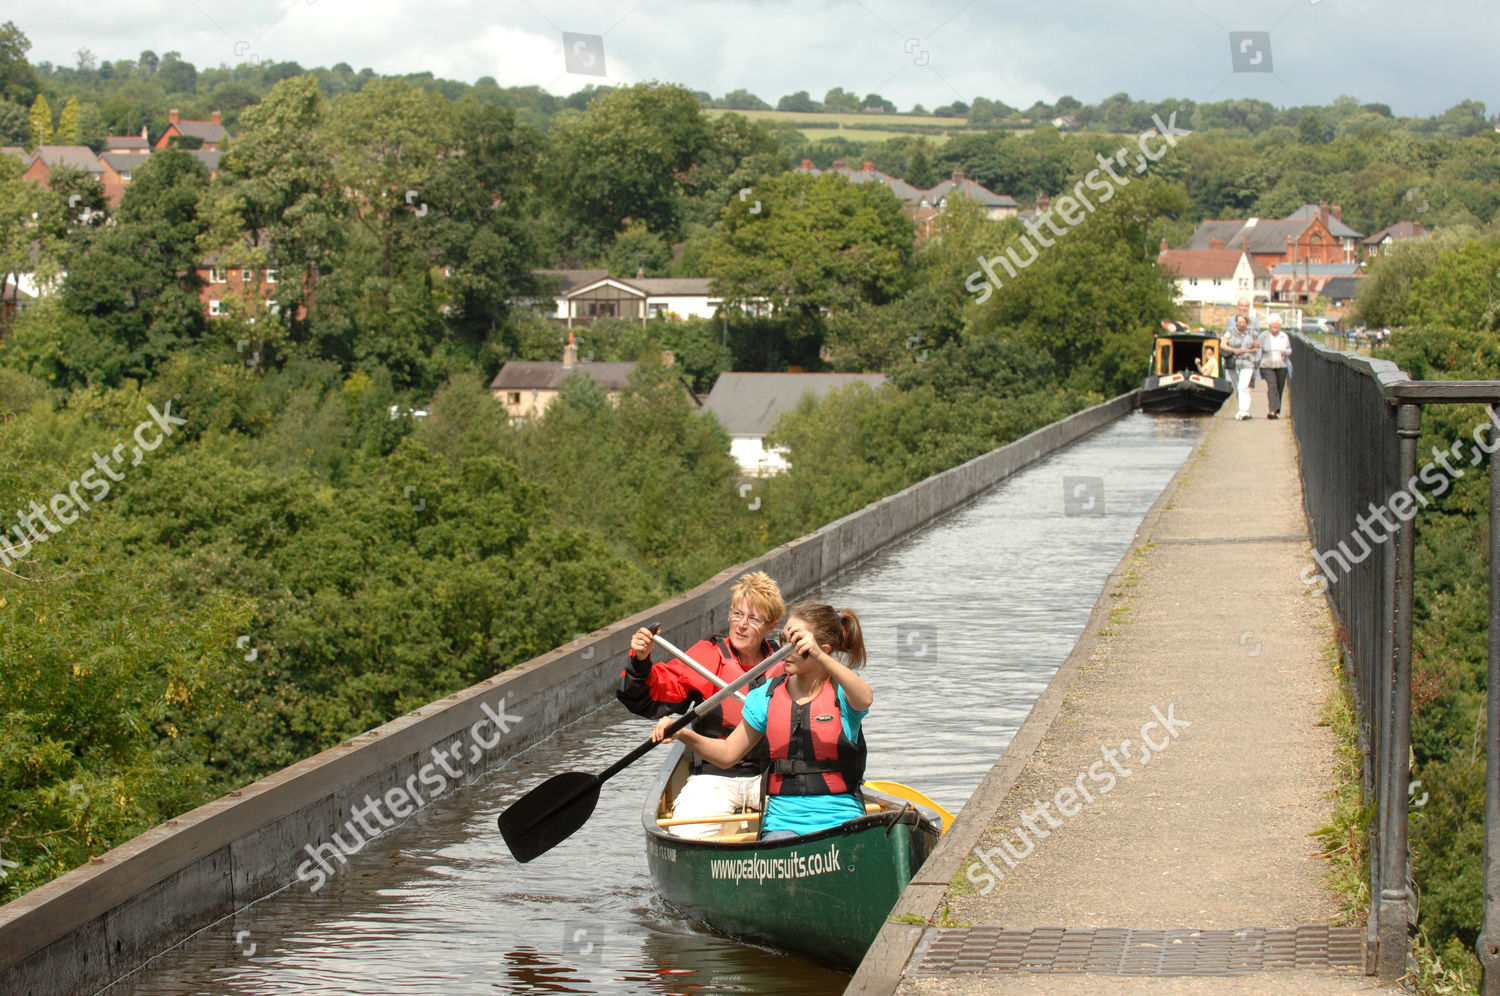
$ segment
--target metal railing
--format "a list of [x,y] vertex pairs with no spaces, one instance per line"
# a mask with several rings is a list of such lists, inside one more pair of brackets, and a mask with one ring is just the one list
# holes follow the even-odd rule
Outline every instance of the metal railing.
[[[1396,979],[1407,973],[1409,925],[1415,921],[1415,903],[1409,883],[1408,816],[1415,513],[1427,499],[1418,495],[1416,450],[1423,404],[1489,404],[1492,420],[1500,403],[1500,381],[1413,381],[1391,362],[1332,350],[1293,333],[1293,376],[1289,386],[1307,513],[1314,544],[1314,564],[1302,575],[1305,582],[1325,584],[1350,661],[1360,728],[1365,793],[1376,801],[1371,831],[1371,900],[1367,965],[1383,979]],[[1488,697],[1483,926],[1476,947],[1484,973],[1482,993],[1500,996],[1500,737],[1500,694]],[[1490,462],[1490,582],[1488,688],[1500,687],[1500,459]]]

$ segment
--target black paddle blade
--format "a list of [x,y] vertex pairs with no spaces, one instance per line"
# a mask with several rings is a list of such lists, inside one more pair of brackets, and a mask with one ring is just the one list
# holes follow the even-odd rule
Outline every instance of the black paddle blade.
[[515,802],[498,816],[498,826],[505,843],[518,862],[525,863],[545,853],[577,831],[590,817],[598,800],[601,781],[596,775],[579,772],[570,772],[555,776],[542,783]]

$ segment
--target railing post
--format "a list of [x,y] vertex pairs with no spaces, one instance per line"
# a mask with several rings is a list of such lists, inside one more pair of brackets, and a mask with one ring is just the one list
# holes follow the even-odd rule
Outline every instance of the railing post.
[[[1391,629],[1392,656],[1382,663],[1389,694],[1387,753],[1380,759],[1385,769],[1379,801],[1382,828],[1377,901],[1377,976],[1391,981],[1407,973],[1409,892],[1407,885],[1408,855],[1407,803],[1409,770],[1414,546],[1414,524],[1403,520],[1395,535],[1395,585],[1394,612],[1387,622]],[[1396,413],[1400,473],[1397,487],[1403,487],[1416,476],[1416,440],[1420,432],[1421,408],[1415,404],[1401,404]]]
[[[1500,996],[1500,460],[1495,453],[1490,459],[1489,500],[1490,544],[1488,566],[1489,576],[1487,745],[1483,907],[1482,927],[1476,943],[1476,951],[1482,966],[1481,992],[1486,996]],[[1499,425],[1497,406],[1492,405],[1489,412],[1492,426]]]

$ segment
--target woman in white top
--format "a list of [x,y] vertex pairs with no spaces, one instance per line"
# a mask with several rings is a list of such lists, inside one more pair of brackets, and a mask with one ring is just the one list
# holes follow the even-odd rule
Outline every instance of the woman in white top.
[[1281,318],[1273,315],[1269,320],[1269,328],[1259,336],[1258,346],[1259,352],[1258,369],[1267,387],[1268,419],[1279,419],[1282,395],[1287,380],[1291,376],[1290,339],[1281,329]]

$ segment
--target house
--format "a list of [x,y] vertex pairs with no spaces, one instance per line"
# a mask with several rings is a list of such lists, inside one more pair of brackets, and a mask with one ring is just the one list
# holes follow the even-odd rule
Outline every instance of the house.
[[1320,296],[1324,297],[1330,300],[1334,308],[1342,311],[1353,303],[1363,277],[1350,275],[1351,276],[1335,276],[1331,278],[1323,285]]
[[[34,272],[0,273],[0,322],[9,323],[17,316],[33,307],[41,298],[54,291],[61,285],[64,275],[59,274],[48,280],[40,280]],[[33,262],[36,254],[33,246]]]
[[106,136],[106,153],[127,153],[141,155],[149,154],[152,149],[144,125],[139,136]]
[[[490,388],[495,398],[503,403],[513,424],[519,424],[532,417],[540,416],[556,398],[567,380],[576,374],[591,377],[605,389],[611,402],[616,401],[620,392],[628,387],[629,377],[637,366],[636,362],[593,362],[587,359],[580,363],[579,350],[570,331],[561,361],[507,361],[491,382]],[[682,387],[690,402],[696,409],[700,401],[683,381]],[[664,352],[663,359],[669,366],[675,362],[671,352]]]
[[929,206],[940,211],[945,210],[949,198],[960,197],[973,201],[981,206],[990,220],[999,220],[1017,216],[1019,209],[1018,203],[1011,196],[995,194],[974,181],[966,178],[962,169],[954,169],[949,180],[943,181],[921,195],[921,206]]
[[1175,271],[1178,301],[1187,304],[1233,306],[1242,298],[1250,300],[1253,307],[1270,301],[1272,272],[1242,249],[1168,249],[1164,240],[1157,261],[1157,266]]
[[652,319],[714,317],[722,306],[722,298],[711,293],[709,278],[649,278],[637,276],[629,279],[612,277],[605,270],[538,270],[535,275],[557,286],[549,305],[541,301],[533,301],[540,311],[570,327],[589,323],[600,318],[624,318],[639,319],[644,323]]
[[[125,188],[131,183],[133,172],[147,161],[152,150],[148,147],[143,153],[135,151],[108,151],[99,157],[103,169],[100,179],[104,187],[107,200],[111,208],[119,205]],[[183,150],[204,165],[212,180],[216,175],[221,153],[205,149]]]
[[1327,200],[1318,205],[1306,204],[1289,215],[1284,220],[1300,220],[1309,221],[1320,216],[1332,236],[1340,241],[1344,254],[1343,262],[1355,262],[1360,259],[1359,242],[1364,236],[1343,223],[1341,206],[1337,204],[1329,205]]
[[1362,243],[1366,260],[1387,253],[1394,244],[1402,241],[1427,237],[1432,234],[1417,222],[1400,221],[1364,239]]
[[168,114],[169,124],[155,144],[155,149],[164,149],[170,146],[175,138],[182,136],[202,139],[202,149],[209,151],[219,151],[219,146],[225,139],[226,131],[223,125],[221,111],[214,110],[209,121],[200,121],[181,119],[178,109],[172,108]]
[[[277,313],[278,305],[274,298],[280,282],[280,270],[275,264],[268,266],[232,261],[237,257],[243,261],[244,254],[234,254],[225,251],[211,253],[198,264],[195,271],[199,280],[199,297],[205,313],[210,319],[220,317],[228,309],[231,299],[237,299],[240,304],[261,305],[270,313]],[[269,237],[263,231],[258,233],[253,246],[247,236],[243,249],[254,253],[263,260],[270,251]],[[305,316],[305,305],[299,305],[298,318]]]
[[104,166],[88,146],[41,145],[33,152],[22,174],[24,178],[43,186],[50,186],[52,170],[59,167],[68,167],[82,171],[97,179],[102,178]]
[[1196,250],[1211,249],[1241,249],[1250,253],[1261,265],[1271,268],[1281,263],[1345,263],[1342,242],[1329,231],[1324,216],[1308,219],[1272,220],[1253,218],[1245,220],[1212,220],[1201,223],[1192,235],[1187,248]]
[[747,476],[763,476],[781,472],[788,467],[784,449],[765,447],[764,438],[782,414],[796,407],[804,396],[819,398],[857,382],[875,389],[888,380],[881,374],[802,373],[723,373],[716,381],[704,405],[719,421],[731,436],[731,454]]
[[1297,305],[1310,303],[1317,297],[1326,296],[1325,287],[1333,278],[1355,276],[1361,273],[1358,263],[1280,263],[1272,269],[1271,288],[1273,301]]

